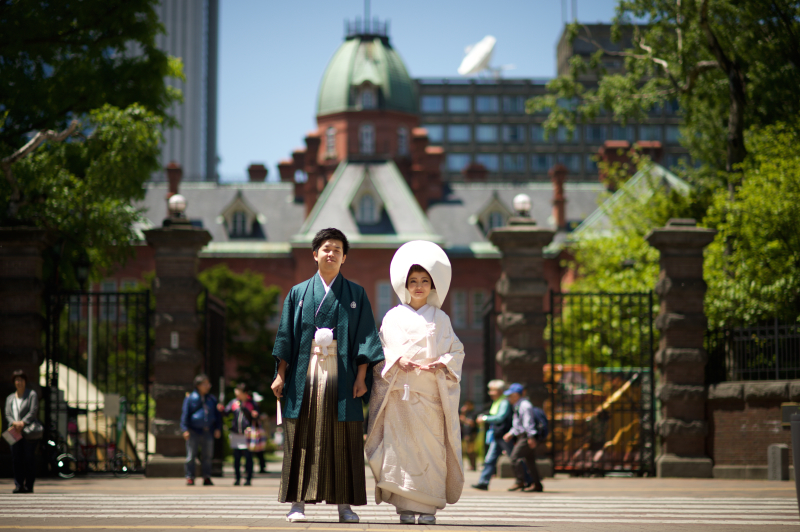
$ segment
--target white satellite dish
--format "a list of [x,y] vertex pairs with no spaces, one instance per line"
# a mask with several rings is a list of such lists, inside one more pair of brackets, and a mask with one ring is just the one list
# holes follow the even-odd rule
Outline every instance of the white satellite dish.
[[469,46],[465,49],[466,55],[458,69],[458,73],[463,76],[477,73],[489,68],[489,63],[497,40],[491,35],[487,35],[481,41],[474,45]]

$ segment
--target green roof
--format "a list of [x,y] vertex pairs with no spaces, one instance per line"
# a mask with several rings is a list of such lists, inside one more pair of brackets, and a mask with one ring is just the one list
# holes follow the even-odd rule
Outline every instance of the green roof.
[[357,35],[347,39],[338,49],[329,63],[321,81],[318,99],[318,116],[356,109],[356,91],[350,90],[367,81],[379,89],[377,109],[398,111],[417,114],[417,102],[416,87],[398,53],[392,48],[387,37],[368,35]]

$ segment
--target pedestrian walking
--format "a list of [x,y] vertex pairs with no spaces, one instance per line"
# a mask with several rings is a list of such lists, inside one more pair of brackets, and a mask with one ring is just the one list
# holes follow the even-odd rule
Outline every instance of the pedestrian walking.
[[239,383],[234,390],[235,396],[221,411],[225,414],[233,414],[229,431],[229,443],[234,456],[235,486],[241,485],[241,458],[245,457],[245,486],[250,486],[252,482],[253,470],[253,454],[249,449],[246,434],[246,430],[257,425],[258,413],[247,390],[246,383]]
[[337,228],[321,229],[312,239],[312,255],[319,271],[309,279],[293,287],[286,298],[273,352],[276,362],[276,374],[271,388],[283,408],[284,459],[278,500],[293,503],[286,519],[291,522],[306,520],[305,505],[323,502],[338,505],[339,522],[358,523],[359,518],[350,505],[366,505],[366,480],[364,467],[363,404],[367,402],[372,384],[372,367],[383,359],[383,352],[376,328],[370,303],[362,287],[344,278],[340,271],[347,257],[349,246],[346,236]]
[[487,490],[492,476],[496,474],[498,459],[504,451],[510,456],[513,446],[502,438],[511,429],[513,412],[510,404],[503,394],[506,383],[498,378],[487,383],[488,394],[493,401],[488,413],[478,417],[479,422],[486,426],[485,439],[486,452],[482,471],[477,484],[472,485],[473,489]]
[[16,370],[11,374],[16,391],[7,397],[4,411],[10,438],[17,441],[11,445],[12,459],[12,464],[15,486],[13,493],[33,493],[36,470],[36,449],[43,434],[43,426],[38,419],[39,407],[38,395],[35,390],[28,388],[28,376],[21,370]]
[[457,502],[462,494],[464,478],[459,418],[460,380],[465,353],[463,345],[453,330],[450,319],[441,307],[449,289],[452,273],[451,265],[444,251],[433,242],[413,241],[400,247],[392,260],[390,273],[393,289],[402,303],[388,311],[383,320],[380,333],[386,361],[374,368],[374,388],[370,406],[370,425],[365,450],[376,484],[375,503],[386,502],[395,506],[401,523],[435,524],[437,511]]
[[[535,412],[536,409],[527,398],[523,397],[524,387],[518,383],[513,383],[504,393],[513,408],[512,428],[502,438],[507,442],[515,441],[510,457],[516,477],[516,483],[510,490],[542,492],[543,488],[535,460],[535,450],[540,442],[546,437],[546,417],[544,428],[541,424],[541,420],[544,416],[543,411]],[[531,483],[526,480],[526,465],[531,477]]]
[[470,471],[476,471],[477,467],[477,461],[476,442],[478,433],[477,416],[473,402],[467,399],[460,409],[459,417],[461,428],[461,434],[463,451],[469,461],[470,467]]
[[210,394],[211,385],[208,376],[201,374],[194,378],[195,390],[186,396],[183,404],[180,424],[186,444],[185,476],[187,485],[195,485],[196,461],[200,452],[202,474],[204,478],[203,485],[213,485],[211,477],[214,440],[221,437],[221,416],[218,410],[218,402],[216,397]]

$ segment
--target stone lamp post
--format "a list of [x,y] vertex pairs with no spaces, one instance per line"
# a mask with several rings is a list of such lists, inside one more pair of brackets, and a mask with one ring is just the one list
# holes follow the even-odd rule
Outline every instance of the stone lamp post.
[[198,253],[212,238],[205,229],[192,226],[185,214],[187,203],[182,195],[171,192],[168,198],[169,215],[164,221],[162,227],[145,231],[146,240],[155,250],[156,276],[153,289],[156,301],[155,317],[154,370],[153,396],[156,403],[155,414],[151,427],[156,440],[155,455],[149,459],[146,474],[155,477],[184,477],[185,444],[180,428],[181,409],[186,392],[192,389],[194,377],[203,369],[203,351],[201,343],[201,324],[197,311],[197,299],[202,289],[197,277]]
[[508,225],[491,231],[488,238],[502,253],[502,274],[495,287],[502,303],[497,323],[503,334],[502,346],[497,355],[497,360],[507,380],[524,384],[529,398],[536,406],[541,406],[548,395],[544,380],[543,367],[547,360],[544,336],[547,321],[543,302],[549,288],[544,276],[544,265],[543,248],[551,242],[555,234],[553,230],[537,226],[535,221],[530,217],[531,201],[526,194],[518,194],[512,202],[517,215],[509,219]]

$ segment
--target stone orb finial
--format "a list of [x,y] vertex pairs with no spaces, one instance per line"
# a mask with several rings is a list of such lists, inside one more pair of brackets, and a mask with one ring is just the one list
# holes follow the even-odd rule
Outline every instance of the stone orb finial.
[[532,207],[532,203],[530,197],[526,194],[518,194],[512,199],[512,204],[514,209],[519,216],[529,216]]

